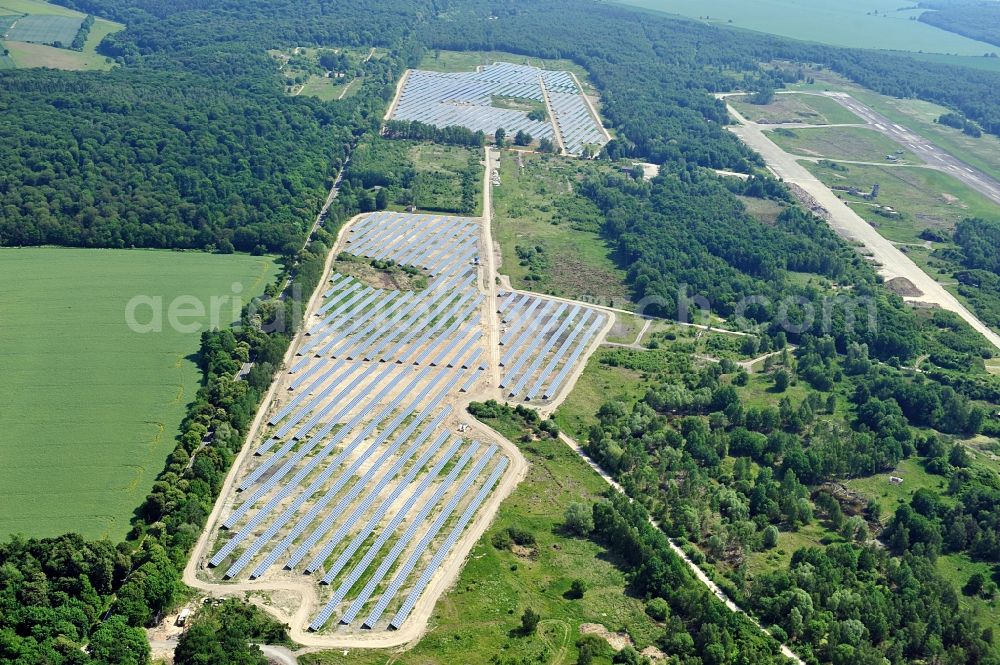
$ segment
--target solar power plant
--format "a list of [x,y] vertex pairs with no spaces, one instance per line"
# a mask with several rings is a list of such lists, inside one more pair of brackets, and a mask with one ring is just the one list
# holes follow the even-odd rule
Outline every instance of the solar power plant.
[[321,601],[317,614],[309,619],[311,629],[336,632],[341,624],[362,628],[355,618],[376,604],[397,614],[441,567],[511,461],[496,445],[475,442],[457,431],[455,399],[483,376],[485,297],[479,287],[480,220],[453,216],[378,212],[362,218],[342,233],[341,250],[368,259],[388,260],[420,269],[428,277],[426,289],[399,292],[366,284],[349,275],[334,273],[319,291],[321,300],[306,324],[289,369],[263,419],[262,430],[237,475],[235,486],[219,519],[207,561],[215,580],[243,582],[286,576],[314,582]]
[[[433,603],[439,580],[455,571],[483,520],[503,480],[515,469],[513,451],[484,433],[477,441],[465,410],[466,400],[496,397],[550,405],[563,391],[608,322],[608,314],[586,304],[519,292],[490,293],[494,281],[480,261],[481,219],[384,211],[361,216],[341,232],[336,251],[354,255],[321,285],[288,364],[258,420],[260,427],[241,461],[211,529],[199,576],[223,587],[279,589],[288,584],[315,591],[307,617],[295,630],[311,630],[334,639],[364,632],[397,630],[427,614],[415,610],[423,597]],[[415,268],[427,279],[420,289],[403,291],[386,288],[352,267],[380,260]],[[575,79],[563,72],[535,73],[546,81],[550,94],[575,89]],[[513,77],[527,68],[506,65],[495,70]]]
[[500,341],[501,388],[505,398],[519,398],[528,401],[554,399],[586,351],[594,342],[607,322],[607,316],[595,309],[582,305],[551,300],[543,297],[502,293],[498,299],[498,314],[502,322]]
[[[598,120],[590,110],[579,87],[571,74],[564,71],[544,70],[531,66],[498,62],[471,72],[447,73],[410,69],[390,119],[421,122],[439,127],[460,126],[492,136],[502,127],[510,138],[520,131],[525,131],[535,139],[560,139],[567,153],[580,154],[586,145],[602,145],[608,141]],[[494,106],[496,96],[546,103],[551,110],[551,119],[534,121],[528,117],[528,111]]]

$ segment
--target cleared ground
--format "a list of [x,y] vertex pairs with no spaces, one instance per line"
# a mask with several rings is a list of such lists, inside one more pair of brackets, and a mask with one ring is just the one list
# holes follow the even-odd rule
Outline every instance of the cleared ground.
[[[0,458],[0,536],[21,532],[33,536],[52,536],[73,530],[91,538],[123,539],[129,528],[129,517],[147,493],[173,447],[177,428],[201,376],[193,356],[199,348],[199,334],[182,334],[169,328],[165,313],[163,333],[133,333],[125,323],[126,302],[140,294],[163,298],[164,308],[179,295],[190,295],[207,305],[211,296],[231,296],[233,284],[240,284],[243,298],[260,293],[276,274],[272,259],[237,255],[225,256],[178,252],[31,248],[0,250],[0,364],[4,369],[5,398],[0,405]],[[233,320],[231,303],[221,310],[227,324]],[[139,321],[148,321],[149,307],[136,312]],[[208,316],[184,320],[207,322]]]
[[739,0],[627,0],[626,4],[702,19],[717,23],[809,41],[848,47],[981,56],[985,53],[998,51],[996,46],[963,37],[911,19],[924,11],[894,0],[845,0],[834,3],[823,0],[804,0],[796,3],[779,0],[761,0],[752,3]]
[[747,118],[762,124],[802,123],[819,125],[864,123],[863,121],[834,100],[814,95],[775,95],[770,104],[760,105],[748,102],[745,97],[735,97],[730,100],[734,107]]
[[904,149],[896,142],[875,130],[861,127],[818,127],[805,129],[778,128],[767,132],[769,138],[788,152],[803,156],[817,158],[821,157],[836,160],[864,161],[882,163],[921,164],[922,160],[911,152]]
[[[960,220],[969,217],[996,218],[1000,213],[1000,208],[977,192],[948,175],[931,169],[921,168],[851,164],[841,165],[845,170],[835,169],[816,163],[803,164],[826,185],[837,188],[851,187],[866,195],[877,182],[881,188],[877,199],[870,201],[843,191],[837,193],[862,217],[878,227],[879,231],[889,240],[902,243],[923,243],[919,236],[924,229],[949,230]],[[890,206],[897,214],[890,214],[881,206]]]

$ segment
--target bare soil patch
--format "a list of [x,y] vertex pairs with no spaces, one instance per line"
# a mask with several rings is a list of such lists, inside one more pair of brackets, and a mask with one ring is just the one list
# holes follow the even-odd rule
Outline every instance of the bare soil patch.
[[886,287],[893,292],[903,297],[918,297],[923,295],[923,292],[918,289],[910,280],[904,277],[896,277],[886,282]]
[[415,267],[381,263],[341,252],[334,264],[334,270],[341,274],[351,276],[369,286],[384,290],[414,291],[426,288],[428,276],[425,271]]

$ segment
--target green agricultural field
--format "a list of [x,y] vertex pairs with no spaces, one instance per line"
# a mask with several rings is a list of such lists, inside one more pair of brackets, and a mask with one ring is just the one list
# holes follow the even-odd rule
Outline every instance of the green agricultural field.
[[579,180],[587,174],[611,167],[603,163],[564,159],[552,156],[504,150],[501,160],[500,184],[493,188],[495,213],[493,221],[494,240],[500,244],[503,260],[501,272],[510,276],[513,286],[556,295],[628,307],[630,300],[624,272],[612,259],[611,249],[598,234],[600,213],[589,201],[573,192]]
[[990,57],[984,57],[986,54],[966,56],[926,53],[906,53],[908,57],[927,62],[967,67],[987,71],[1000,71],[1000,58]]
[[[642,601],[627,594],[627,580],[604,548],[586,539],[565,535],[560,528],[566,508],[572,502],[595,502],[608,487],[594,471],[561,441],[548,439],[521,446],[531,465],[526,478],[501,505],[493,524],[474,547],[456,583],[435,605],[428,632],[414,648],[398,658],[409,665],[451,663],[486,665],[499,653],[514,662],[577,663],[580,624],[600,624],[612,632],[627,632],[639,650],[650,645],[657,634],[657,626],[645,613]],[[303,665],[380,664],[397,658],[384,651],[328,651],[299,657]],[[518,552],[493,547],[492,536],[513,526],[533,534],[536,545]],[[531,607],[543,617],[536,635],[522,636],[517,631],[524,608]],[[564,596],[576,577],[585,581],[588,589],[581,600]],[[515,423],[488,422],[515,439],[520,432]]]
[[729,103],[742,115],[752,121],[772,124],[779,123],[799,123],[820,125],[837,124],[864,124],[863,120],[834,100],[820,95],[792,94],[777,94],[771,103],[764,105],[753,104],[740,97],[728,98]]
[[6,36],[8,40],[52,45],[57,43],[65,47],[69,46],[79,31],[83,18],[76,17],[36,14],[30,14],[17,20],[7,32]]
[[[47,537],[74,530],[90,538],[105,536],[118,540],[127,533],[132,512],[143,500],[173,447],[177,428],[197,388],[200,373],[194,359],[200,343],[200,334],[174,331],[165,310],[177,296],[191,296],[209,308],[211,296],[232,296],[236,284],[242,299],[261,293],[277,272],[272,258],[154,251],[32,248],[0,250],[0,366],[4,367],[5,398],[0,407],[0,460],[0,538],[15,533]],[[163,332],[134,333],[126,323],[126,304],[137,294],[163,299]],[[231,299],[220,310],[219,319],[224,326],[235,320]],[[208,315],[180,318],[179,323],[208,323]],[[151,307],[137,309],[136,321],[149,321]]]
[[[922,160],[912,153],[904,149],[895,141],[874,129],[858,127],[819,127],[804,129],[798,128],[794,129],[780,128],[767,131],[767,136],[773,141],[789,153],[815,158],[885,163],[914,164],[921,164]],[[892,156],[896,161],[888,160],[887,156]]]
[[20,15],[29,14],[42,14],[69,17],[79,17],[82,19],[84,15],[79,12],[42,0],[0,0],[0,14],[16,14]]
[[756,2],[737,0],[624,0],[624,4],[701,19],[716,23],[808,41],[848,47],[979,56],[999,49],[995,46],[974,40],[913,20],[923,12],[910,2],[904,10],[904,3],[894,0],[845,0],[834,3],[827,0],[804,0],[797,2],[782,0],[760,0]]
[[[918,237],[922,230],[929,228],[949,230],[964,217],[996,218],[1000,211],[994,203],[949,175],[927,168],[847,164],[846,171],[832,169],[821,164],[805,163],[806,167],[830,187],[855,187],[862,193],[868,193],[876,182],[881,186],[877,201],[867,201],[846,192],[838,192],[862,217],[876,225],[886,238],[895,242],[910,243],[924,242]],[[887,217],[884,209],[879,211],[878,205],[891,207],[900,214]]]
[[[80,70],[107,70],[113,66],[113,62],[96,52],[97,47],[106,35],[125,29],[124,25],[96,17],[81,52],[47,45],[53,41],[61,41],[66,48],[71,44],[85,15],[75,11],[39,0],[0,0],[0,26],[6,31],[9,18],[18,20],[9,39],[1,45],[10,52],[8,57],[0,57],[0,68],[22,68],[45,67],[75,71]],[[67,24],[75,22],[76,26],[70,35],[67,29],[61,36],[49,39],[44,34],[39,38],[32,38],[19,31],[32,24],[55,25],[59,22]],[[17,42],[14,37],[27,40]]]

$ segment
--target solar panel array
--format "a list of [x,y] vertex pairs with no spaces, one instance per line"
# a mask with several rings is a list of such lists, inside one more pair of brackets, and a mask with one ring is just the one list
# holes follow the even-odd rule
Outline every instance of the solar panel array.
[[351,620],[372,599],[391,607],[404,601],[383,595],[373,574],[359,590],[354,583],[371,572],[397,579],[400,565],[446,552],[434,565],[438,567],[456,542],[438,531],[453,514],[475,512],[509,461],[493,446],[484,446],[448,433],[455,409],[449,402],[484,373],[483,296],[477,288],[480,220],[460,217],[379,212],[361,219],[346,231],[344,251],[364,258],[388,260],[417,267],[427,276],[427,288],[406,292],[374,287],[346,274],[333,274],[322,293],[323,300],[308,325],[280,399],[267,418],[267,429],[238,483],[238,493],[224,519],[209,563],[229,579],[253,579],[286,570],[310,575],[333,591],[312,623],[315,630],[324,627],[334,613]]
[[[519,131],[525,131],[537,139],[554,139],[557,132],[568,153],[579,154],[587,144],[603,145],[608,140],[587,105],[572,75],[564,71],[544,70],[531,66],[497,62],[473,72],[436,72],[412,69],[408,74],[392,116],[394,120],[418,121],[440,127],[461,126],[493,136],[497,129],[503,128],[511,138]],[[527,111],[493,107],[494,96],[527,99],[542,102],[548,99],[555,122],[530,120]]]
[[498,312],[501,323],[500,348],[501,379],[499,386],[507,397],[527,400],[552,400],[566,383],[570,373],[607,323],[606,315],[589,307],[530,295],[509,292],[501,294]]

